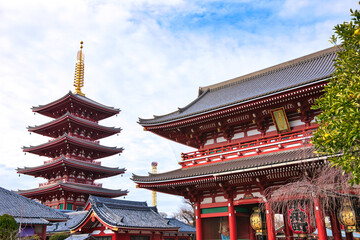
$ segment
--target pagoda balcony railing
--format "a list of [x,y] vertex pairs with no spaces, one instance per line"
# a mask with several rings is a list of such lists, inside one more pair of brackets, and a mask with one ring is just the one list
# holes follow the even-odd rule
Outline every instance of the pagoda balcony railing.
[[39,183],[39,187],[41,188],[42,187],[46,187],[46,186],[55,184],[60,182],[61,180],[64,183],[68,182],[69,183],[73,183],[82,185],[89,186],[89,185],[101,188],[102,187],[102,183],[81,183],[74,180],[76,179],[54,179],[56,180],[52,180],[44,183]]
[[[99,165],[99,166],[101,165],[101,161],[94,161],[89,159],[85,157],[81,157],[73,155],[67,154],[65,155],[64,155],[67,159],[71,159],[81,161],[92,164]],[[63,158],[61,157],[63,156],[58,156],[60,157],[56,157],[46,161],[44,161],[44,164],[48,164],[56,161]]]
[[302,146],[310,144],[310,140],[314,131],[319,127],[313,126],[305,129],[290,132],[271,137],[265,137],[254,140],[239,143],[235,143],[222,146],[205,149],[187,153],[182,153],[181,155],[182,161],[178,163],[183,167],[190,167],[194,166],[198,164],[204,164],[228,160],[250,156],[257,155],[265,154],[271,152],[278,151],[282,149]]

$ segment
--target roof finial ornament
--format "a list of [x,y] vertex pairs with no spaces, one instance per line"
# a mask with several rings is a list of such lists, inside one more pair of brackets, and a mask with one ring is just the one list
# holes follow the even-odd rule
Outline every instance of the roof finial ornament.
[[82,51],[83,45],[83,41],[81,41],[80,44],[80,49],[77,54],[77,60],[75,68],[75,73],[74,80],[75,92],[73,93],[78,94],[84,96],[85,96],[85,94],[81,92],[81,89],[84,85],[84,55]]

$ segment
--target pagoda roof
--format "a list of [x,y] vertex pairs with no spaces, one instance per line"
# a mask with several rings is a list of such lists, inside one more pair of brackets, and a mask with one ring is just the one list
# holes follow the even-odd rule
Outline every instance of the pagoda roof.
[[147,176],[140,176],[133,173],[132,180],[137,183],[157,183],[172,182],[186,180],[191,180],[210,177],[215,179],[217,176],[250,171],[262,170],[266,168],[273,168],[279,166],[290,165],[299,163],[299,161],[320,159],[321,158],[314,153],[314,147],[304,147],[288,150],[284,150],[266,154],[242,158],[215,163],[177,169],[172,171],[157,174],[151,173]]
[[47,194],[55,192],[64,190],[70,192],[82,193],[87,194],[91,194],[99,196],[116,197],[122,196],[127,194],[129,192],[126,190],[115,190],[83,184],[79,184],[59,181],[58,183],[51,184],[43,187],[25,190],[18,190],[17,193],[23,196],[28,197],[32,197],[36,198],[36,196],[44,194]]
[[130,201],[100,197],[90,196],[86,205],[89,213],[75,226],[70,230],[75,231],[81,228],[94,216],[106,226],[112,229],[118,229],[122,228],[131,229],[155,229],[165,231],[176,231],[180,228],[169,223],[171,222],[161,217],[161,216],[157,211],[156,207],[149,207],[146,202]]
[[10,215],[14,217],[17,223],[27,224],[48,225],[51,223],[49,222],[66,221],[68,218],[68,216],[44,205],[38,203],[32,200],[0,187],[0,216],[4,214]]
[[24,174],[37,176],[41,172],[46,172],[52,169],[62,167],[71,167],[84,170],[85,169],[91,170],[92,172],[96,172],[100,173],[105,176],[103,176],[99,178],[113,176],[120,174],[122,174],[127,170],[124,168],[117,168],[119,167],[112,168],[94,164],[79,160],[73,159],[69,159],[63,156],[61,156],[61,158],[49,163],[38,166],[32,167],[17,168],[17,173],[21,173]]
[[75,137],[69,135],[65,133],[64,135],[58,138],[40,145],[35,146],[23,147],[23,151],[32,153],[40,155],[45,155],[43,152],[57,149],[60,145],[64,145],[71,144],[77,145],[83,148],[86,148],[92,151],[96,150],[103,153],[101,155],[92,157],[92,159],[95,159],[110,156],[119,153],[123,152],[123,148],[112,147],[108,147]]
[[49,134],[50,129],[52,129],[57,126],[60,125],[71,123],[76,124],[97,130],[99,130],[102,134],[93,137],[95,140],[109,136],[120,132],[122,128],[108,127],[100,125],[96,122],[90,121],[86,119],[75,116],[69,112],[68,112],[61,116],[61,117],[47,123],[40,125],[33,126],[28,127],[28,131],[38,133],[43,135],[53,137],[51,136],[53,135]]
[[35,112],[45,115],[45,116],[54,117],[50,112],[53,109],[55,109],[62,105],[66,103],[75,102],[82,105],[86,106],[98,111],[105,113],[99,120],[112,116],[119,113],[120,109],[112,107],[107,106],[99,103],[91,99],[81,95],[72,93],[70,90],[67,94],[60,98],[54,101],[44,105],[41,105],[32,107],[32,111]]
[[268,68],[239,77],[216,84],[205,87],[200,87],[198,97],[186,106],[184,108],[180,108],[176,111],[162,116],[155,116],[151,119],[145,119],[139,118],[139,124],[145,127],[170,123],[206,114],[227,108],[243,104],[262,98],[270,97],[270,96],[325,80],[331,77],[334,70],[334,61],[337,56],[337,52],[342,49],[337,46],[327,49]]

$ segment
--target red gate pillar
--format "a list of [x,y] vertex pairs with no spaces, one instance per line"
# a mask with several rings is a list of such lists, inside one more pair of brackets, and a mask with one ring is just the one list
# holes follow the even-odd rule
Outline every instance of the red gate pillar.
[[196,202],[195,205],[195,209],[196,225],[196,239],[199,240],[203,240],[202,231],[202,226],[201,215],[200,202]]
[[351,232],[346,232],[346,240],[353,240],[353,233]]
[[285,212],[283,215],[284,226],[285,238],[287,240],[292,240],[293,238],[293,233],[291,229],[290,228],[288,220],[288,216]]
[[316,222],[317,227],[318,231],[318,239],[321,240],[327,240],[327,237],[325,225],[324,216],[320,202],[320,198],[319,197],[315,197],[314,200],[314,207]]
[[250,223],[249,225],[250,239],[251,240],[256,240],[256,236],[255,231],[252,227]]
[[268,240],[276,240],[275,232],[274,219],[274,215],[270,205],[269,202],[265,202],[266,217],[267,227]]
[[231,196],[228,201],[228,210],[229,222],[230,240],[237,240],[237,233],[236,218],[235,211],[233,203],[233,200]]
[[46,231],[47,227],[45,224],[43,227],[42,225],[42,229],[41,238],[42,240],[46,240]]
[[331,226],[333,237],[334,240],[340,240],[342,239],[340,225],[335,213],[330,213],[330,218]]

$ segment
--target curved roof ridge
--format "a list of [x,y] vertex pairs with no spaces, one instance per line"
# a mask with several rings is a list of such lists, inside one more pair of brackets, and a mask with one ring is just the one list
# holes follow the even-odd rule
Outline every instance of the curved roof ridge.
[[218,83],[199,88],[199,93],[203,92],[207,90],[211,91],[215,91],[224,88],[247,81],[248,80],[280,71],[284,69],[292,67],[312,60],[332,53],[340,51],[342,49],[338,46],[334,46],[329,48],[313,53],[285,62],[260,70],[235,78]]
[[30,145],[29,147],[24,146],[23,149],[24,152],[32,150],[30,149],[39,148],[48,145],[50,145],[56,142],[60,142],[65,139],[73,140],[73,141],[82,143],[83,144],[89,146],[93,146],[104,149],[109,150],[114,150],[123,151],[124,149],[123,147],[117,148],[119,147],[111,147],[99,144],[94,143],[88,140],[75,137],[72,136],[67,134],[68,133],[64,133],[63,135],[48,142],[34,146]]
[[64,161],[66,162],[79,164],[85,166],[94,167],[100,169],[111,171],[115,171],[124,172],[126,171],[126,168],[112,167],[108,167],[91,163],[86,162],[81,160],[76,159],[69,157],[71,158],[66,158],[66,157],[62,155],[60,158],[55,160],[55,161],[40,165],[32,167],[27,167],[19,168],[19,167],[15,170],[20,171],[27,171],[35,169],[57,164]]
[[53,120],[39,125],[29,126],[27,128],[29,131],[34,129],[38,129],[42,127],[44,127],[53,123],[60,122],[65,118],[67,117],[72,119],[77,120],[81,122],[87,123],[95,127],[98,127],[103,128],[109,130],[113,130],[120,131],[123,129],[115,127],[111,127],[105,126],[93,121],[83,118],[77,116],[68,111],[60,117]]
[[78,94],[74,94],[70,91],[62,97],[59,98],[49,103],[42,105],[34,106],[31,108],[35,113],[43,108],[49,107],[56,103],[60,101],[62,101],[69,97],[73,97],[81,101],[86,102],[91,105],[100,107],[106,109],[110,111],[116,112],[120,112],[120,109],[105,105],[86,97]]
[[178,106],[178,110],[172,112],[167,114],[161,115],[153,115],[153,118],[149,119],[140,118],[139,116],[138,120],[139,118],[139,122],[138,123],[149,120],[155,120],[159,118],[161,118],[177,113],[181,113],[190,107],[197,102],[209,92],[209,90],[207,89],[205,90],[200,92],[200,89],[199,92],[199,96],[191,102],[184,107],[183,108],[179,107]]

